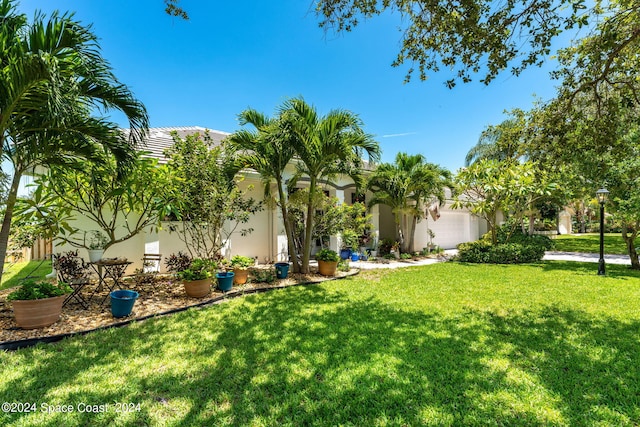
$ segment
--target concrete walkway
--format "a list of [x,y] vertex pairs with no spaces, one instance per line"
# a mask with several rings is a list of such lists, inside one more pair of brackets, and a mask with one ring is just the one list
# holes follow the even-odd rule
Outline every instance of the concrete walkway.
[[[595,253],[564,252],[555,251],[547,251],[542,260],[558,260],[567,261],[590,262],[597,263],[599,260],[599,254]],[[605,263],[609,264],[632,265],[628,255],[609,255],[605,254]]]
[[[417,261],[405,261],[385,260],[384,264],[381,262],[354,261],[349,262],[352,267],[364,270],[373,269],[388,269],[427,265],[446,261],[458,253],[456,249],[444,250],[444,257],[424,259]],[[567,261],[588,262],[597,263],[599,260],[599,254],[595,253],[563,252],[555,251],[547,251],[542,260],[554,260]],[[631,263],[628,255],[605,255],[605,263],[609,264],[630,265]]]

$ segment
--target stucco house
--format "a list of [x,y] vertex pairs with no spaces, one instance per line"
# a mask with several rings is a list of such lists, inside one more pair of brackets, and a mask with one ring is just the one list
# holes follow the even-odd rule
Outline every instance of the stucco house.
[[[238,254],[256,258],[262,263],[288,260],[286,235],[279,208],[266,208],[253,216],[247,226],[254,230],[250,235],[242,236],[239,232],[233,234],[224,250],[226,257]],[[445,204],[428,212],[427,218],[417,224],[415,239],[415,248],[426,247],[429,242],[428,228],[434,233],[433,243],[446,249],[453,248],[459,243],[478,239],[488,229],[483,221],[466,210],[453,210],[449,199]],[[148,230],[110,248],[105,253],[104,257],[125,257],[134,262],[129,266],[130,272],[141,267],[141,258],[144,253],[158,253],[164,256],[186,249],[184,244],[175,233],[169,233],[169,223],[165,223],[160,231]],[[181,137],[198,132],[203,133],[208,129],[196,126],[192,127],[150,128],[145,150],[162,162],[166,162],[163,152],[174,143],[171,134],[174,130]],[[379,204],[371,209],[372,220],[374,231],[380,239],[394,238],[396,228],[393,215],[389,207]],[[322,184],[324,191],[335,197],[342,203],[352,204],[356,199],[356,186],[348,176],[343,176]],[[241,171],[245,178],[240,184],[243,189],[249,189],[249,195],[257,199],[263,199],[263,186],[260,175],[252,170]],[[78,218],[73,225],[83,230],[97,229],[87,218]],[[222,141],[230,133],[214,130],[207,130],[214,143]],[[338,250],[340,243],[339,236],[331,236],[330,243],[332,249]],[[52,251],[61,252],[72,248],[65,245],[56,245]],[[286,173],[292,176],[295,166],[293,161]],[[307,184],[301,179],[296,186],[302,188]],[[372,194],[365,194],[366,203]]]

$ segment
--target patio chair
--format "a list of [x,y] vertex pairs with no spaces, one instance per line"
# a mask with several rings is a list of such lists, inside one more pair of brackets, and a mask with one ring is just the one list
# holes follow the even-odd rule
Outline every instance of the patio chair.
[[87,310],[89,304],[82,294],[82,289],[90,283],[90,275],[88,266],[82,258],[78,256],[77,251],[70,251],[70,252],[52,255],[54,269],[56,269],[58,281],[68,284],[73,289],[72,293],[68,295],[63,304],[63,307],[73,300],[78,303]]
[[138,269],[132,277],[135,283],[136,290],[140,291],[144,291],[144,286],[149,284],[155,290],[157,280],[157,276],[160,272],[162,254],[154,254],[144,253],[142,260],[143,265],[142,269]]

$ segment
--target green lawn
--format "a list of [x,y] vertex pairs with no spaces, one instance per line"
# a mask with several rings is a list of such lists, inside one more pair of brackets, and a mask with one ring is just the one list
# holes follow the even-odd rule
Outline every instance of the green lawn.
[[[555,246],[554,250],[561,251],[595,253],[599,253],[599,234],[596,233],[590,234],[570,235],[557,235],[554,240]],[[627,255],[628,253],[625,243],[620,233],[606,233],[604,241],[605,247],[605,254],[614,254]]]
[[[353,278],[249,296],[218,305],[67,340],[62,343],[0,354],[0,395],[5,402],[35,402],[36,413],[0,413],[0,426],[82,426],[133,425],[209,426],[240,425],[258,426],[341,425],[373,426],[470,425],[572,426],[579,425],[631,426],[640,424],[640,274],[623,266],[609,265],[606,278],[597,276],[594,263],[547,262],[539,265],[518,266],[443,264],[392,271],[364,272]],[[72,405],[73,413],[41,413],[52,405]],[[79,413],[84,405],[110,405],[104,413]],[[135,404],[124,413],[121,402]]]
[[0,290],[19,285],[26,276],[32,276],[35,280],[44,279],[47,274],[51,273],[52,269],[50,260],[40,264],[41,261],[19,262],[12,265],[8,263],[5,263],[5,267],[2,276],[2,280],[0,284]]

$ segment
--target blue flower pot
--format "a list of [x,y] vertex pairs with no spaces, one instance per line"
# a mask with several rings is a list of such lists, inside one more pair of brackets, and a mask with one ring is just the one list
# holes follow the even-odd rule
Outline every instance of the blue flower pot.
[[111,307],[112,315],[117,318],[129,316],[131,314],[135,301],[139,297],[139,293],[135,291],[129,290],[118,290],[110,292],[111,302]]
[[340,251],[340,255],[341,259],[345,260],[350,258],[352,255],[352,250],[350,249],[343,249]]
[[354,252],[355,253],[352,253],[351,257],[351,261],[358,261],[359,259],[360,258],[358,253]]
[[286,279],[288,275],[288,272],[290,267],[289,263],[280,262],[275,264],[276,273],[276,277],[279,279]]
[[223,273],[217,273],[216,276],[218,284],[218,289],[224,292],[231,291],[233,284],[234,272],[225,272]]

